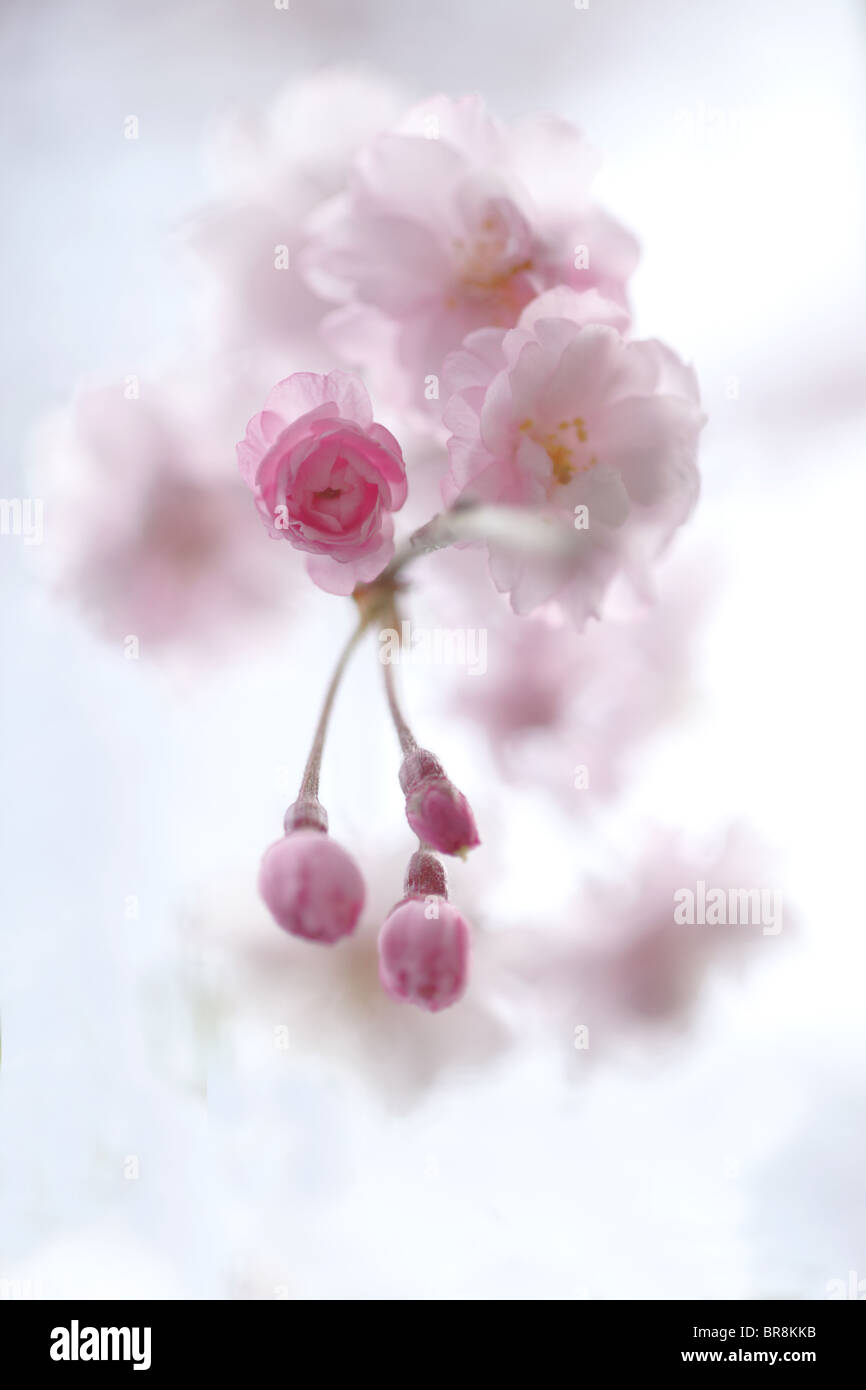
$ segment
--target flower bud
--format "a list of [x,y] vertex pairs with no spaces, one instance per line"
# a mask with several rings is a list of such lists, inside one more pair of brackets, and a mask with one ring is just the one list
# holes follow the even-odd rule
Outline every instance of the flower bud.
[[349,854],[322,831],[312,828],[296,829],[269,847],[263,858],[259,878],[259,892],[278,925],[292,934],[313,941],[330,944],[351,933],[357,924],[365,899],[365,887],[360,871]]
[[444,776],[435,776],[422,779],[406,796],[406,813],[408,822],[421,841],[441,853],[465,857],[467,851],[480,843],[474,816],[464,795]]
[[469,928],[460,913],[443,897],[432,896],[427,898],[409,897],[398,904],[391,912],[382,927],[378,943],[380,980],[387,994],[394,1000],[412,1003],[431,1012],[437,1012],[452,1005],[462,996],[467,983],[469,958]]

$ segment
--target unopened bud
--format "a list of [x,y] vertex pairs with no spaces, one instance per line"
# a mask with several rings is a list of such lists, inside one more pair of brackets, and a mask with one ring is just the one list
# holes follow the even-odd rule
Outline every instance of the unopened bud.
[[437,1012],[457,1002],[466,989],[469,963],[469,928],[460,913],[443,898],[437,901],[437,911],[431,915],[423,898],[409,897],[394,908],[382,926],[378,943],[380,980],[387,994],[396,1001],[409,1002],[430,1012]]
[[477,846],[480,842],[473,814],[465,796],[444,776],[435,776],[421,780],[406,797],[406,813],[408,822],[421,841],[442,853],[464,857],[468,850]]
[[351,856],[320,829],[303,828],[295,830],[271,846],[264,855],[259,876],[259,890],[264,901],[278,925],[292,934],[316,942],[331,944],[352,932],[357,924],[365,901],[365,887],[360,871]]

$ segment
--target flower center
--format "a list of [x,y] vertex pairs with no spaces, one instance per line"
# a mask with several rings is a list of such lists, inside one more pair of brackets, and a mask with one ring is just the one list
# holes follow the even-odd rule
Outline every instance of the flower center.
[[584,417],[575,417],[570,420],[560,421],[553,431],[541,432],[530,417],[522,421],[519,427],[544,449],[551,461],[553,482],[557,485],[566,486],[576,474],[586,473],[597,464],[596,454],[589,454],[584,447],[589,439]]
[[461,295],[493,305],[495,309],[506,311],[510,322],[529,296],[523,295],[517,277],[531,270],[533,265],[532,259],[516,249],[507,227],[494,217],[487,217],[481,223],[479,233],[469,241],[463,238],[454,238],[453,245],[458,265],[459,291],[450,293],[445,301],[448,308],[456,308]]

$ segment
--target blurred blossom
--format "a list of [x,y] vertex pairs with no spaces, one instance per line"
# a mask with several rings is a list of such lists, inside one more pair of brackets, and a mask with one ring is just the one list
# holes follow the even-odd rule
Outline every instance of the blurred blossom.
[[697,700],[693,668],[694,646],[708,602],[709,574],[689,560],[665,566],[660,576],[657,601],[639,612],[621,607],[579,633],[551,603],[532,617],[518,618],[503,603],[478,608],[472,602],[473,621],[489,623],[488,653],[489,669],[484,679],[461,682],[454,712],[473,722],[487,741],[503,775],[518,784],[544,787],[572,814],[581,814],[621,791],[631,764],[645,740]]
[[363,147],[352,167],[347,189],[312,220],[313,234],[302,259],[308,281],[317,292],[343,303],[324,325],[330,340],[349,360],[366,366],[387,352],[407,403],[418,403],[431,374],[439,374],[444,358],[469,332],[491,325],[512,327],[524,306],[541,291],[555,284],[598,289],[615,301],[625,303],[625,283],[638,260],[635,239],[592,203],[589,191],[597,160],[579,132],[565,121],[539,117],[506,129],[487,110],[479,95],[454,100],[438,95],[415,108],[392,130]]
[[220,191],[219,199],[194,217],[187,229],[188,242],[207,268],[218,335],[227,344],[248,348],[271,342],[305,351],[304,367],[327,366],[331,356],[317,341],[316,329],[328,306],[299,276],[295,257],[304,243],[304,221],[315,208],[342,188],[352,156],[363,142],[392,122],[402,103],[396,88],[358,69],[333,66],[284,89],[264,112],[237,111],[219,123],[210,154]]
[[[788,918],[772,857],[745,826],[734,825],[702,846],[688,843],[685,833],[656,827],[645,835],[632,861],[615,878],[586,880],[573,909],[572,930],[558,936],[548,933],[536,953],[526,954],[519,973],[532,984],[548,1022],[561,1029],[588,1027],[587,1052],[602,1051],[634,1029],[661,1025],[679,1027],[689,1022],[710,974],[719,967],[741,972],[745,966],[780,950],[794,925]],[[728,920],[714,923],[711,893],[725,901],[720,911]]]
[[294,558],[286,548],[269,546],[242,481],[236,475],[233,444],[244,408],[218,373],[203,372],[199,383],[183,375],[159,385],[130,378],[123,383],[84,392],[64,416],[44,426],[38,438],[37,479],[46,500],[46,540],[43,557],[53,589],[65,599],[73,599],[111,642],[133,637],[150,646],[204,654],[255,632],[260,620],[285,614],[297,579]]

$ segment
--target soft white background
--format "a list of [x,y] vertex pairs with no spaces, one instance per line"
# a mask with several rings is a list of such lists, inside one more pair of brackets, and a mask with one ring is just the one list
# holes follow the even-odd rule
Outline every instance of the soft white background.
[[[3,496],[27,495],[27,438],[43,410],[61,404],[84,375],[138,371],[170,345],[190,318],[188,279],[171,247],[181,218],[208,193],[203,137],[214,116],[234,101],[264,102],[290,78],[330,61],[365,60],[416,92],[480,90],[504,116],[548,107],[578,120],[607,156],[598,192],[641,236],[645,255],[634,285],[639,329],[666,338],[697,362],[709,410],[702,512],[683,544],[725,572],[723,599],[701,646],[702,706],[645,765],[629,810],[690,827],[743,814],[784,854],[786,903],[801,929],[739,982],[711,985],[690,1033],[590,1068],[570,1043],[528,1038],[495,1069],[454,1075],[413,1107],[387,1104],[387,1087],[365,1086],[353,1051],[269,1053],[273,1007],[228,1047],[210,1040],[205,1067],[179,979],[178,915],[232,893],[245,902],[259,849],[274,835],[286,796],[275,769],[274,729],[286,736],[280,760],[293,778],[338,625],[328,601],[317,599],[297,646],[189,685],[104,646],[44,597],[20,540],[0,538],[2,699],[2,1008],[0,1276],[48,1296],[482,1298],[825,1296],[829,1279],[866,1278],[864,1047],[862,633],[864,474],[864,23],[859,5],[768,0],[592,0],[585,11],[564,0],[294,0],[287,14],[263,0],[84,0],[36,5],[6,0],[0,21],[4,190],[0,450]],[[376,724],[358,747],[357,727],[373,700],[371,673],[353,673],[332,749],[342,780],[325,784],[335,828],[387,842],[401,823],[370,760],[395,768],[390,736]],[[564,848],[542,842],[517,818],[497,895],[518,923]],[[472,785],[473,747],[461,732],[438,741]],[[124,1156],[139,1156],[141,1178],[124,1181]],[[122,139],[128,113],[141,121],[139,142]],[[138,921],[123,918],[128,894],[142,904]]]

